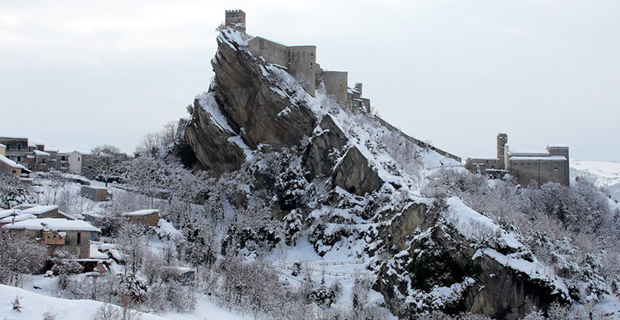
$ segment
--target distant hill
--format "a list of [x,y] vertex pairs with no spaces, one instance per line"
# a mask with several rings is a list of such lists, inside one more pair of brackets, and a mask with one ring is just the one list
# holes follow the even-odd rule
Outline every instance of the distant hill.
[[614,162],[590,161],[570,160],[570,171],[571,177],[580,177],[585,178],[594,183],[597,187],[601,187],[607,189],[612,198],[620,202],[620,163]]

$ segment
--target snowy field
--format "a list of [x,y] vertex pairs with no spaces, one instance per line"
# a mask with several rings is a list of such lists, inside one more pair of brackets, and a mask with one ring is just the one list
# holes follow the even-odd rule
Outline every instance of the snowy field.
[[[43,319],[46,313],[56,315],[57,319],[70,320],[83,320],[92,319],[104,303],[91,300],[75,300],[61,299],[53,297],[51,290],[53,279],[37,276],[31,278],[29,282],[25,284],[23,289],[4,285],[0,285],[0,319],[6,320],[19,319]],[[146,313],[140,313],[143,320],[171,319],[176,320],[207,320],[226,319],[237,320],[254,319],[249,316],[245,317],[226,310],[218,306],[206,296],[202,295],[198,299],[197,308],[191,313],[182,314],[176,313],[168,313],[160,316]],[[22,312],[14,311],[12,302],[18,295]],[[34,289],[35,286],[41,289]]]

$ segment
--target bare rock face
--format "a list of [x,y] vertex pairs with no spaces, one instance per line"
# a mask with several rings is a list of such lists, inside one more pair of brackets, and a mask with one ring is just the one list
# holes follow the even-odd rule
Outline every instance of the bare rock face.
[[245,159],[243,151],[239,146],[232,144],[229,140],[234,134],[221,128],[214,123],[214,119],[206,112],[203,109],[198,100],[195,100],[192,118],[186,126],[185,135],[185,142],[191,146],[198,161],[196,164],[197,169],[204,170],[210,170],[212,174],[218,176],[227,171],[238,170]]
[[[240,34],[230,30],[225,30],[218,36],[218,51],[212,62],[215,78],[209,91],[214,97],[215,103],[208,108],[196,102],[192,117],[185,129],[185,140],[191,147],[197,158],[196,168],[210,171],[215,175],[238,169],[245,159],[243,153],[245,147],[254,150],[258,148],[267,151],[299,145],[303,138],[311,135],[317,118],[302,99],[292,103],[286,88],[281,87],[274,79],[278,77],[267,70],[263,61],[252,56],[245,45],[238,38]],[[214,109],[222,117],[216,117],[209,113],[209,108]]]
[[376,191],[383,185],[383,181],[379,176],[369,165],[368,161],[357,147],[351,147],[339,164],[335,169],[334,181],[334,185],[338,186],[353,194],[362,195]]
[[347,142],[346,136],[334,122],[330,115],[325,115],[321,121],[314,135],[306,157],[306,165],[310,172],[312,178],[319,176],[323,176],[328,177],[332,175],[332,171],[336,163],[338,154],[342,151]]
[[[517,320],[534,310],[545,309],[554,301],[563,302],[568,301],[566,296],[557,290],[549,280],[536,279],[518,270],[513,269],[484,254],[480,254],[466,239],[453,229],[447,226],[438,218],[443,208],[439,203],[429,208],[423,204],[412,204],[395,216],[381,232],[383,241],[396,255],[394,259],[382,265],[374,288],[385,296],[387,306],[400,318],[423,311],[416,303],[406,303],[398,297],[413,297],[412,301],[418,301],[427,306],[431,305],[439,296],[443,301],[442,308],[445,312],[455,314],[462,312],[481,314],[498,319]],[[444,292],[438,295],[433,292],[438,288],[443,288]],[[415,229],[424,231],[417,234]],[[447,296],[444,291],[451,291]]]

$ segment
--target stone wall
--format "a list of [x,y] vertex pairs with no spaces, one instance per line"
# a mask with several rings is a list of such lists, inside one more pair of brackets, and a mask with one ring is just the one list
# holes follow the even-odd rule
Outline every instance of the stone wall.
[[[59,232],[66,232],[65,241],[65,245],[55,245],[54,250],[62,250],[66,251],[75,255],[80,259],[85,259],[90,258],[90,237],[91,232],[87,231],[67,231],[59,230]],[[16,236],[25,236],[29,238],[43,238],[43,232],[40,230],[14,230]]]
[[535,181],[538,186],[548,182],[553,182],[568,185],[568,179],[569,175],[568,170],[568,160],[553,157],[545,158],[541,157],[539,158],[511,158],[509,161],[509,170],[512,176],[516,178],[518,183],[524,186],[528,186],[531,181]]
[[233,27],[238,30],[244,32],[246,31],[246,15],[244,11],[240,10],[226,10],[225,15],[225,25],[228,27]]
[[340,103],[345,103],[347,100],[347,87],[348,73],[340,71],[323,71],[323,79],[325,86],[327,95],[332,97],[336,99]]
[[266,39],[259,37],[255,37],[248,41],[248,46],[251,53],[258,57],[261,56],[268,63],[279,65],[288,68],[288,47]]
[[566,185],[569,185],[570,181],[570,176],[569,159],[569,147],[565,146],[548,146],[547,149],[551,156],[563,156],[563,157],[568,160],[563,164],[563,167],[564,175],[562,179],[564,181],[560,182]]
[[289,65],[289,73],[299,80],[301,85],[311,96],[315,96],[315,91],[316,65],[315,67],[316,59],[316,46],[294,46],[292,47],[288,47]]

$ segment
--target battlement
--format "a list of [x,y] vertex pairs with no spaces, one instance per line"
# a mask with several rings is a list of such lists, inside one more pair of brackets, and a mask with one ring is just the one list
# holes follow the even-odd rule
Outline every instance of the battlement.
[[246,32],[246,15],[244,11],[240,10],[226,10],[225,13],[225,26],[227,27],[231,27],[238,30],[242,32]]
[[[341,71],[323,71],[317,62],[316,56],[317,50],[315,45],[288,46],[257,36],[248,41],[248,49],[255,57],[261,57],[265,62],[277,65],[285,69],[291,75],[297,79],[306,92],[314,96],[317,87],[323,82],[328,95],[335,99],[339,104],[356,112],[370,112],[370,100],[362,97],[362,83],[356,83],[354,89],[349,89],[347,81],[348,73]],[[226,19],[225,26],[245,32],[245,12],[238,10],[226,10]]]

